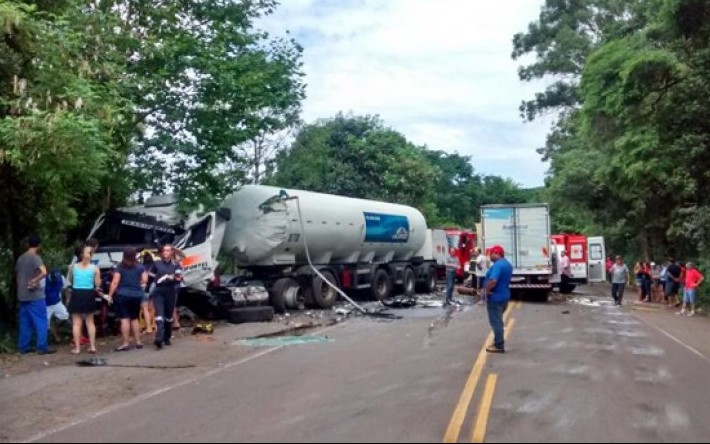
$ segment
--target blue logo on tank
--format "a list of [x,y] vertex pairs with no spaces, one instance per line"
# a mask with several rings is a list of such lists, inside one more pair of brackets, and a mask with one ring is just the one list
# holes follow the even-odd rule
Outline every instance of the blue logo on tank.
[[376,243],[407,243],[410,236],[410,226],[407,216],[391,215],[365,212],[364,215],[366,223],[366,231],[365,242]]

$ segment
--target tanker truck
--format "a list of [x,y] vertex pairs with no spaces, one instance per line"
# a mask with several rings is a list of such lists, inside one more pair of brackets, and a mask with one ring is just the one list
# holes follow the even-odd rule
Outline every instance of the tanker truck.
[[[270,304],[276,312],[307,307],[331,308],[337,300],[337,292],[325,280],[347,293],[365,293],[372,300],[385,300],[396,290],[408,295],[434,292],[448,252],[459,247],[458,236],[451,236],[444,230],[429,230],[422,214],[414,208],[388,203],[250,184],[229,196],[217,211],[181,216],[177,211],[177,201],[174,196],[155,196],[141,205],[118,209],[99,216],[89,236],[98,238],[100,246],[95,258],[107,279],[111,268],[120,261],[122,248],[130,244],[142,252],[156,252],[158,245],[171,242],[183,253],[184,278],[179,300],[202,317],[222,317],[265,321],[270,315],[263,307]],[[232,257],[241,272],[239,277],[225,283],[215,278],[219,251]]]
[[413,295],[416,291],[431,292],[436,291],[438,270],[449,247],[446,233],[442,230],[433,231],[428,229],[424,216],[414,208],[381,202],[264,186],[246,186],[225,200],[223,205],[232,215],[225,232],[222,249],[235,258],[237,266],[248,274],[249,278],[264,283],[270,294],[270,303],[278,313],[287,309],[301,309],[307,305],[328,309],[336,302],[337,292],[325,280],[348,293],[359,292],[367,293],[372,300],[382,300],[388,298],[396,286],[406,295]]

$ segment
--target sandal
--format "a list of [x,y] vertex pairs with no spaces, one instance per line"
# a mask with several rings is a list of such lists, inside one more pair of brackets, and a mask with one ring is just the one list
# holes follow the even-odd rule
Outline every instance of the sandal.
[[130,345],[123,345],[121,346],[120,346],[113,351],[117,352],[125,352],[131,350]]
[[74,349],[70,352],[72,353],[70,354],[77,355],[81,354],[81,349]]
[[93,355],[97,354],[97,350],[95,349],[91,350],[89,350],[90,355],[91,354],[95,354]]
[[142,350],[144,347],[145,346],[141,343],[137,344],[136,344],[135,348],[139,350]]

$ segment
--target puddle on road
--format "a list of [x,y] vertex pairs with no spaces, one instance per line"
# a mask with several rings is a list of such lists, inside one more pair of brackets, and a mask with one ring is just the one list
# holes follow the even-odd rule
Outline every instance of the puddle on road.
[[334,342],[334,340],[323,336],[309,336],[303,335],[301,336],[292,336],[270,337],[247,339],[239,341],[239,344],[255,347],[271,347],[288,346],[312,344],[321,344]]

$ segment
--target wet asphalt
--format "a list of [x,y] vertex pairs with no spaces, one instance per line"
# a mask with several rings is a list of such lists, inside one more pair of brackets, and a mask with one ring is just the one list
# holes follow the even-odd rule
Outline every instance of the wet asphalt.
[[[323,331],[307,332],[320,338],[257,344],[252,356],[176,386],[169,386],[45,436],[45,442],[441,442],[445,439],[467,443],[484,436],[486,442],[699,442],[710,439],[710,386],[706,381],[710,371],[710,321],[704,318],[681,318],[663,307],[632,304],[619,308],[608,303],[605,286],[581,288],[571,302],[515,303],[509,310],[508,354],[481,357],[489,330],[485,308],[468,304],[456,309],[420,308],[399,311],[402,320],[355,319]],[[472,370],[476,361],[483,364],[478,374]],[[487,381],[491,390],[484,396]]]

